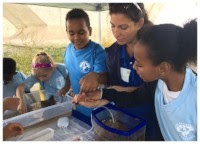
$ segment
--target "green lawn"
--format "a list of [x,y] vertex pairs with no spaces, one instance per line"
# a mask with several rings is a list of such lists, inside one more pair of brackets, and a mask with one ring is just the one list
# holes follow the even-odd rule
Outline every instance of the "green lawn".
[[[44,47],[46,48],[38,47],[24,47],[8,45],[3,45],[3,56],[6,57],[10,57],[14,59],[16,61],[17,65],[17,71],[21,71],[28,76],[30,74],[31,70],[31,65],[32,59],[38,52],[42,51],[46,52],[52,57],[54,61],[60,63],[64,63],[64,58],[63,56],[65,51],[65,47],[57,48],[59,47]],[[103,38],[105,39],[102,39],[102,45],[104,48],[110,46],[113,42],[112,40]]]

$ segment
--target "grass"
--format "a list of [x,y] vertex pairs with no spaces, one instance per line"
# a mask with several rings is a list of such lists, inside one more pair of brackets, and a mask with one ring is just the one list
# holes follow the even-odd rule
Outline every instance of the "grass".
[[3,56],[6,57],[10,57],[14,59],[16,61],[17,65],[17,71],[21,71],[28,76],[31,72],[31,65],[32,59],[38,52],[42,51],[46,52],[52,57],[55,62],[64,63],[64,58],[63,56],[65,51],[65,47],[59,48],[51,47],[47,48],[35,47],[34,48],[30,47],[22,47],[18,46],[4,45],[3,48]]
[[[3,45],[3,56],[6,57],[10,57],[14,59],[16,61],[17,65],[17,71],[20,71],[27,75],[27,76],[30,75],[31,71],[31,67],[32,59],[38,52],[43,51],[48,53],[53,59],[56,63],[64,63],[64,56],[63,56],[65,51],[65,47],[57,48],[59,47],[43,47],[45,48],[39,47],[25,47],[9,45]],[[111,45],[113,43],[112,41],[107,39],[103,39],[103,47],[107,47]]]

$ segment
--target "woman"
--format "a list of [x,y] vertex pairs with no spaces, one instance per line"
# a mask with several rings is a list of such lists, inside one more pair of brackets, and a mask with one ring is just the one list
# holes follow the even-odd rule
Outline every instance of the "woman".
[[109,4],[109,8],[111,19],[111,26],[113,34],[117,41],[113,44],[107,49],[106,48],[107,53],[107,57],[106,61],[108,72],[108,85],[112,87],[109,87],[115,89],[118,91],[124,91],[131,92],[136,89],[135,88],[140,86],[143,82],[136,72],[133,68],[132,66],[134,62],[133,50],[136,40],[136,36],[138,31],[145,25],[150,25],[152,24],[148,19],[146,12],[142,3],[136,4],[138,3],[130,3],[122,4],[124,5],[113,3],[115,4]]

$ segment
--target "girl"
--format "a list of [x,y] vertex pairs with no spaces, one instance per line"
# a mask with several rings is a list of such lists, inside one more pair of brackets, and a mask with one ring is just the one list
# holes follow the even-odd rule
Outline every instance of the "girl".
[[[154,105],[159,126],[164,140],[169,141],[188,141],[197,140],[197,76],[187,65],[188,62],[196,62],[197,56],[197,22],[193,20],[182,28],[172,24],[165,24],[153,26],[143,31],[139,34],[139,40],[134,49],[134,54],[135,60],[134,67],[139,75],[146,83],[140,88],[131,93],[119,92],[112,90],[104,89],[102,92],[102,99],[106,99],[110,101],[114,101],[118,106],[125,107],[130,107],[140,105],[144,103],[150,103]],[[92,106],[92,103],[81,101],[85,98],[85,94],[81,95],[77,95],[74,99],[74,102],[78,102],[83,105],[88,106]],[[101,99],[101,92],[97,91],[92,94],[87,94],[88,98],[86,100],[90,97],[93,99]]]
[[50,56],[44,52],[40,52],[33,58],[32,63],[32,74],[25,80],[23,84],[19,85],[16,92],[16,95],[19,99],[20,97],[20,103],[18,107],[18,111],[22,113],[24,113],[28,110],[26,110],[26,106],[23,100],[23,96],[24,90],[26,87],[31,88],[35,83],[39,82],[43,89],[51,93],[57,93],[57,91],[59,95],[65,95],[68,90],[69,90],[70,86],[68,78],[68,75],[63,64],[55,64]]

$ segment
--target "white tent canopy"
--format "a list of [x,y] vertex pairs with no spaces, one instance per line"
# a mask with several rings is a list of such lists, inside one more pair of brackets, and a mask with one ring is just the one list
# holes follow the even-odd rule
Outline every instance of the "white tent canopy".
[[[52,46],[61,47],[65,46],[69,42],[66,36],[65,25],[65,18],[66,14],[70,9],[75,8],[81,8],[85,10],[88,14],[90,18],[91,25],[93,30],[91,38],[92,39],[102,44],[108,43],[112,43],[114,40],[110,27],[108,9],[108,3],[3,3],[3,43],[8,45],[31,46]],[[176,3],[144,3],[146,9],[150,20],[156,24],[158,23],[167,22],[171,23],[170,19],[172,19],[172,17],[174,21],[182,20],[178,23],[181,24],[189,18],[187,17],[196,16],[197,14],[197,3],[193,2],[189,3]],[[179,8],[178,12],[176,7],[181,7],[181,12]],[[187,8],[188,10],[186,14],[183,13]],[[189,13],[191,15],[185,15]]]
[[108,3],[21,3],[24,4],[34,5],[45,6],[51,7],[62,8],[72,9],[75,8],[79,8],[89,11],[103,11],[108,10]]

